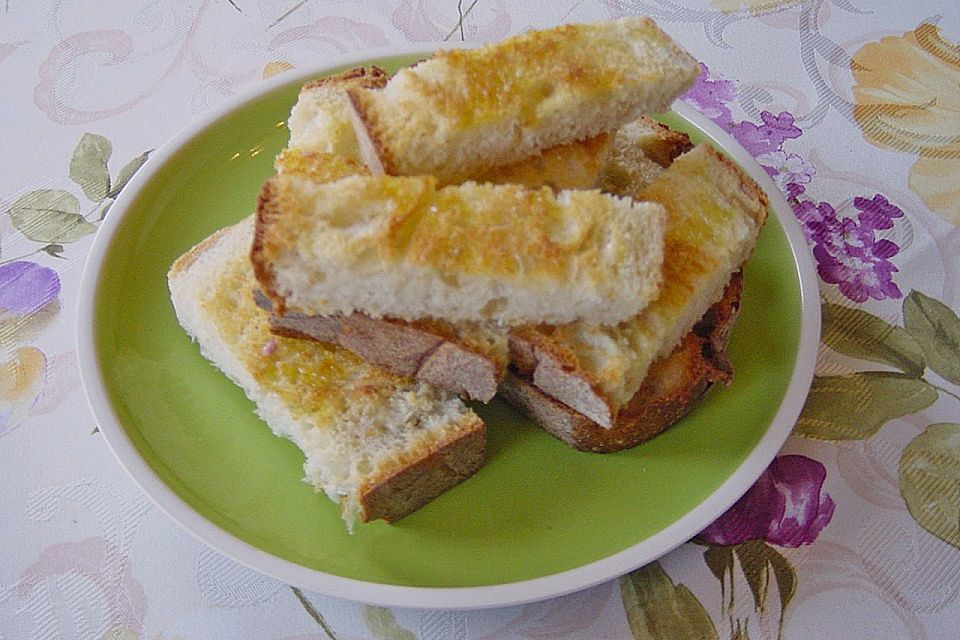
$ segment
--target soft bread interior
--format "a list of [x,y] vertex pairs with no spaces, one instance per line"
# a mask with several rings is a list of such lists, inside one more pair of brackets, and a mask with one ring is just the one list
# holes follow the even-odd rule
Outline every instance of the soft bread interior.
[[563,323],[578,319],[609,325],[634,315],[658,293],[663,252],[663,210],[658,204],[637,202],[590,191],[529,190],[519,186],[470,183],[440,188],[431,177],[381,177],[353,176],[327,183],[285,173],[265,183],[258,211],[258,235],[263,241],[255,259],[269,275],[262,282],[265,292],[285,309],[304,315],[350,314],[356,310],[375,318],[392,317],[410,320],[428,317],[452,321],[495,322],[504,326],[533,322]]

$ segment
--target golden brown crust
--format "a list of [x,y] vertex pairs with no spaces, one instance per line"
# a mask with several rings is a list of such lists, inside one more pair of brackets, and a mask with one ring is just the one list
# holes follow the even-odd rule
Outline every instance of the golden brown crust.
[[376,66],[354,68],[335,75],[317,79],[307,82],[301,89],[301,93],[334,84],[339,84],[344,82],[358,80],[357,86],[361,86],[367,88],[380,88],[385,86],[390,77],[388,73],[382,69]]
[[171,266],[169,273],[172,277],[188,270],[200,256],[219,242],[221,238],[229,233],[232,227],[226,227],[215,232],[203,240],[177,259]]
[[687,334],[671,354],[657,360],[651,367],[641,388],[620,412],[610,428],[603,427],[548,395],[535,386],[530,378],[514,368],[506,377],[500,391],[506,399],[550,433],[579,450],[595,452],[612,452],[635,446],[654,437],[674,424],[690,411],[716,382],[730,383],[733,371],[724,351],[730,331],[737,318],[742,290],[742,277],[738,271],[731,279],[721,300],[712,306],[695,328]]
[[392,373],[411,377],[458,394],[468,399],[487,402],[492,399],[507,368],[507,348],[498,349],[496,344],[485,345],[476,340],[466,340],[448,327],[438,331],[435,322],[408,322],[392,319],[374,319],[358,313],[347,316],[302,316],[290,314],[282,317],[270,315],[271,332],[278,335],[329,342],[345,348],[367,361]]
[[420,508],[442,493],[462,482],[478,470],[485,461],[485,425],[477,416],[468,416],[469,423],[454,438],[434,444],[431,449],[417,456],[415,461],[404,468],[391,470],[390,474],[372,478],[358,488],[358,500],[360,504],[359,519],[363,522],[379,519],[393,522]]
[[692,149],[694,145],[686,133],[674,131],[664,124],[647,116],[641,116],[638,120],[644,125],[656,130],[656,143],[642,146],[646,156],[664,168],[668,167],[678,156]]
[[368,108],[365,89],[352,90],[348,89],[346,93],[350,107],[350,114],[360,150],[360,155],[373,175],[398,175],[394,157],[379,135],[373,116]]
[[274,219],[280,215],[279,208],[272,180],[267,180],[264,184],[259,195],[256,210],[253,238],[250,251],[250,259],[254,276],[259,284],[261,291],[272,301],[274,312],[280,315],[284,314],[284,300],[276,291],[276,284],[274,275],[270,267],[270,260],[265,257],[268,253],[268,247],[267,230]]

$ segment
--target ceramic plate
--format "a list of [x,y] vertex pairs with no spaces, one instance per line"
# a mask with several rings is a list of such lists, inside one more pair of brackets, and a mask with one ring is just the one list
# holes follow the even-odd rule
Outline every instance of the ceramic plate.
[[348,535],[335,505],[303,482],[302,457],[294,445],[272,435],[239,389],[205,361],[177,324],[164,279],[171,261],[210,233],[249,214],[275,155],[287,140],[285,121],[302,82],[351,66],[375,63],[392,71],[423,56],[410,48],[383,55],[343,58],[312,72],[275,78],[197,122],[156,152],[127,186],[98,234],[87,264],[78,319],[79,351],[85,390],[102,433],[119,460],[150,497],[177,522],[211,546],[253,568],[294,585],[331,595],[391,606],[466,608],[514,604],[563,594],[618,576],[654,559],[690,538],[732,504],[757,478],[785,440],[799,412],[811,381],[819,329],[819,308],[814,271],[798,225],[769,178],[747,153],[705,118],[680,102],[664,120],[698,140],[710,139],[732,157],[768,192],[773,209],[745,275],[742,311],[728,351],[737,374],[731,387],[714,389],[706,401],[668,432],[632,450],[606,455],[579,453],[543,432],[499,400],[476,409],[489,426],[489,462],[475,476],[397,524],[369,523]]

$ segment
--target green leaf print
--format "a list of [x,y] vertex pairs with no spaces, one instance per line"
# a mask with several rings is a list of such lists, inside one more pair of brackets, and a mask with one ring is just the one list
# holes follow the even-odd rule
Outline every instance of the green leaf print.
[[781,609],[779,625],[781,636],[787,608],[795,595],[798,583],[796,572],[788,560],[770,545],[766,545],[765,553],[777,583]]
[[710,546],[704,553],[704,559],[713,574],[723,586],[725,577],[729,575],[733,568],[733,547],[729,546]]
[[924,530],[960,549],[960,424],[946,423],[931,424],[922,434],[915,437],[903,451],[899,465],[899,482],[901,494],[912,517]]
[[737,620],[735,630],[730,640],[750,640],[747,630],[746,626],[741,620]]
[[770,545],[762,540],[752,540],[736,546],[735,551],[754,599],[755,607],[758,613],[764,611],[769,590],[771,573],[776,582],[779,596],[780,608],[779,628],[781,636],[787,608],[796,593],[797,583],[796,573],[789,561]]
[[398,624],[393,613],[390,609],[382,607],[363,606],[363,617],[367,627],[375,640],[416,640],[416,636],[411,632],[405,629]]
[[55,243],[51,243],[41,247],[40,251],[46,253],[52,257],[63,259],[66,259],[62,256],[64,249],[63,245]]
[[74,150],[69,167],[69,177],[80,186],[88,199],[94,202],[99,202],[105,198],[110,191],[110,178],[107,164],[112,152],[112,145],[108,139],[98,134],[84,133]]
[[926,409],[936,401],[938,396],[936,389],[926,382],[904,374],[889,372],[860,372],[838,376],[815,376],[812,387],[793,433],[798,435],[819,440],[859,440],[871,437],[888,421]]
[[718,640],[718,633],[709,615],[694,594],[684,585],[675,585],[658,562],[653,562],[620,578],[621,595],[630,628],[635,640]]
[[152,150],[148,150],[133,159],[123,166],[120,171],[113,187],[106,195],[110,198],[116,198],[132,177],[142,166],[148,158]]
[[85,220],[80,214],[79,200],[68,191],[57,189],[40,189],[25,194],[15,201],[8,210],[12,225],[30,240],[46,243],[67,243],[76,241],[96,231],[96,226]]
[[735,546],[735,551],[745,577],[754,599],[755,609],[759,612],[764,612],[769,583],[769,569],[767,560],[761,548],[768,546],[761,540],[752,540]]
[[915,378],[922,376],[925,366],[924,354],[912,336],[902,328],[888,323],[882,319],[859,309],[825,302],[822,306],[823,316],[822,341],[836,351],[868,361],[890,365]]
[[946,305],[918,291],[913,291],[904,299],[903,310],[905,329],[916,341],[922,350],[931,369],[948,381],[960,385],[960,318]]

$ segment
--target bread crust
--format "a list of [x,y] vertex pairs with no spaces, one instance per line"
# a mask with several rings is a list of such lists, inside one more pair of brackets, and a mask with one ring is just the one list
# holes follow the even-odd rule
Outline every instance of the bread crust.
[[618,451],[638,445],[663,432],[692,410],[716,382],[728,384],[732,378],[733,371],[725,350],[730,333],[739,313],[742,290],[742,277],[739,271],[732,277],[725,290],[723,298],[711,307],[701,320],[669,355],[659,359],[652,365],[641,388],[620,412],[610,427],[601,425],[540,390],[529,375],[513,365],[502,383],[500,391],[505,399],[550,433],[578,450],[602,453]]
[[369,67],[360,67],[347,70],[342,73],[313,80],[308,82],[302,86],[301,93],[332,85],[338,85],[349,82],[351,86],[359,86],[372,89],[381,88],[386,84],[390,76],[386,71],[379,67],[373,65]]
[[656,139],[654,143],[641,146],[647,157],[666,169],[677,157],[686,152],[692,150],[694,146],[686,133],[675,131],[671,129],[666,125],[648,116],[642,116],[637,120],[644,125],[654,130],[656,134]]
[[507,349],[482,349],[463,340],[417,323],[390,319],[374,319],[359,313],[346,316],[304,316],[293,314],[282,316],[271,314],[270,320],[271,330],[274,334],[331,343],[344,347],[368,362],[396,374],[411,377],[455,393],[467,399],[488,402],[492,399],[505,373],[507,365]]
[[420,508],[441,494],[467,479],[481,467],[485,459],[485,425],[478,417],[473,416],[457,438],[436,444],[426,451],[420,453],[415,463],[375,477],[364,483],[358,489],[358,498],[360,505],[359,520],[363,522],[379,519],[392,523]]
[[379,135],[371,113],[366,106],[366,98],[362,92],[347,90],[346,93],[350,107],[349,112],[359,146],[361,159],[365,162],[372,175],[378,176],[387,175],[399,175],[394,157]]
[[266,180],[259,194],[255,213],[254,230],[249,256],[254,276],[259,284],[261,290],[272,303],[273,313],[281,315],[285,312],[284,298],[277,293],[275,277],[269,262],[264,256],[269,254],[267,235],[266,231],[273,220],[280,215],[276,198],[273,192],[273,184]]

